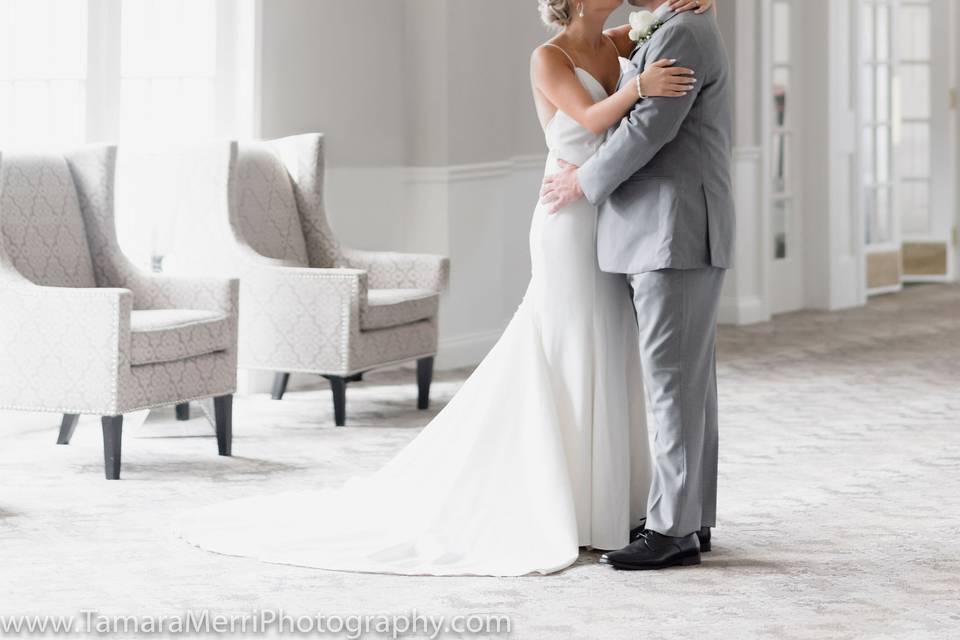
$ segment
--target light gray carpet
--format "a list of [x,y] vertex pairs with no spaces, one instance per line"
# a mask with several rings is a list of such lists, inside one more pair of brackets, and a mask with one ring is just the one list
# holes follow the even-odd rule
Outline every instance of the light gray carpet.
[[[211,430],[202,418],[178,425],[169,411],[155,412],[143,427],[125,432],[123,481],[103,481],[99,421],[84,418],[70,447],[56,447],[56,416],[0,413],[0,613],[72,614],[89,607],[107,614],[160,615],[207,607],[228,614],[276,606],[297,614],[423,613],[436,615],[493,612],[511,615],[516,638],[949,638],[960,630],[960,429],[960,287],[926,287],[872,301],[868,308],[841,313],[800,313],[761,326],[722,330],[720,379],[722,432],[720,525],[715,534],[715,550],[701,567],[655,573],[620,573],[595,564],[595,554],[584,553],[579,564],[557,576],[508,579],[474,578],[418,578],[332,573],[216,556],[187,546],[172,536],[167,522],[184,509],[242,496],[339,483],[351,475],[373,471],[413,437],[432,414],[416,412],[412,371],[376,374],[349,389],[349,428],[333,428],[329,394],[324,390],[293,392],[279,404],[262,395],[237,401],[234,459],[218,458]],[[433,390],[437,408],[454,394],[466,372],[441,374]]]

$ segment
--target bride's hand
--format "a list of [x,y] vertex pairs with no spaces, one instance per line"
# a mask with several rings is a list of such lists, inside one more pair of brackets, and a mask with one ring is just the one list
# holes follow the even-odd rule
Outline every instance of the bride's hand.
[[692,10],[697,14],[703,14],[710,10],[716,4],[716,0],[671,0],[669,7],[672,12],[683,12]]
[[672,66],[677,60],[663,59],[649,65],[640,76],[640,82],[643,95],[647,97],[680,97],[687,94],[696,82],[693,70],[681,67]]

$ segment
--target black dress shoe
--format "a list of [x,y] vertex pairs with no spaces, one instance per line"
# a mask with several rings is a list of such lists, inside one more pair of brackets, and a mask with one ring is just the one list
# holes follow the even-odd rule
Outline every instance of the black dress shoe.
[[601,556],[600,563],[610,565],[617,569],[626,570],[651,570],[679,566],[699,565],[701,562],[699,542],[695,533],[682,537],[669,537],[648,529],[642,537],[621,550],[606,553]]
[[[697,533],[698,538],[700,545],[700,549],[701,553],[706,553],[712,551],[711,536],[711,527],[702,527]],[[643,523],[631,530],[629,539],[631,543],[636,541],[647,531],[645,527],[645,520]]]

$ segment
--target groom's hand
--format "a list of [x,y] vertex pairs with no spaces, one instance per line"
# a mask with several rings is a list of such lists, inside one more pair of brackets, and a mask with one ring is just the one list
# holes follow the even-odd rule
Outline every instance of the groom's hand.
[[541,203],[550,205],[549,214],[555,213],[564,207],[584,197],[577,175],[578,167],[558,159],[558,164],[561,168],[560,172],[546,177],[543,182],[541,192]]

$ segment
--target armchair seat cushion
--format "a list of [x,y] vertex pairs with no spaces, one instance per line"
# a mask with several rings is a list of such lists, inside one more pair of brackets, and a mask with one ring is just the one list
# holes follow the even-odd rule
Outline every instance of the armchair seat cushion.
[[438,313],[439,295],[432,291],[424,289],[372,289],[368,291],[367,304],[361,307],[360,326],[362,330],[380,329],[404,325],[433,317]]
[[131,315],[131,366],[170,362],[208,354],[229,349],[232,342],[231,319],[229,315],[214,311],[179,309],[163,309],[159,310],[134,310]]

